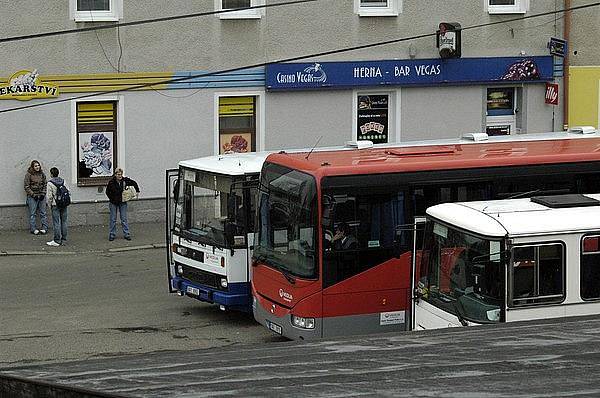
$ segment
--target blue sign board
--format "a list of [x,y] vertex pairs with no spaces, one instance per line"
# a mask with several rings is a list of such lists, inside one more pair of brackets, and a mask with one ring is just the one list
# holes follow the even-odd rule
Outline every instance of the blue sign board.
[[552,56],[523,56],[515,57],[436,59],[335,62],[291,63],[270,64],[266,68],[266,88],[276,90],[343,88],[362,86],[386,86],[449,85],[487,83],[508,83],[512,82],[529,83],[552,81],[553,75],[553,67]]

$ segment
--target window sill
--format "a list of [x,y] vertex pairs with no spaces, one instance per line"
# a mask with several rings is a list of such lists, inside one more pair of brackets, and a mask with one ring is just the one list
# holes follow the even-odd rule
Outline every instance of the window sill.
[[117,22],[121,19],[119,17],[113,16],[108,17],[104,16],[92,17],[86,16],[88,17],[74,17],[74,21],[77,22]]
[[219,18],[227,20],[228,19],[262,19],[262,14],[250,13],[230,12],[222,14],[219,14]]
[[489,9],[488,12],[490,15],[509,14],[526,14],[527,11],[521,10],[495,10]]
[[400,14],[398,12],[391,10],[359,10],[358,12],[358,16],[361,17],[396,17]]

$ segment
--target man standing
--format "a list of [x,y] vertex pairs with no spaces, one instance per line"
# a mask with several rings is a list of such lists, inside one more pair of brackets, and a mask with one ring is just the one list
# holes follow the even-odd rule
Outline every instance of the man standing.
[[[59,177],[59,171],[55,166],[50,169],[51,178],[47,184],[48,202],[51,208],[54,235],[53,240],[47,242],[47,245],[52,246],[59,246],[67,242],[67,207],[70,202],[70,198],[68,188],[67,188],[63,179]],[[69,196],[68,200],[66,196]]]
[[116,215],[118,210],[125,240],[131,240],[131,237],[128,224],[127,211],[127,202],[123,200],[123,192],[128,186],[133,186],[136,192],[139,194],[140,190],[137,182],[127,177],[123,177],[123,171],[121,168],[117,168],[113,177],[108,183],[106,189],[106,194],[109,200],[110,219],[109,220],[109,241],[114,241],[116,234]]

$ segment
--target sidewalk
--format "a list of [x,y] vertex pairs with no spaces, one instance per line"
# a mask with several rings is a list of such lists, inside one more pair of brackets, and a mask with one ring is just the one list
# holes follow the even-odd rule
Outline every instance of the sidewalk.
[[46,242],[52,240],[53,236],[51,228],[46,235],[31,235],[28,230],[6,231],[0,231],[0,256],[33,255],[71,254],[97,252],[115,252],[146,249],[161,248],[166,247],[165,236],[165,225],[161,223],[130,223],[131,241],[124,240],[118,223],[116,240],[110,242],[108,238],[108,226],[104,225],[90,226],[79,226],[69,227],[67,244],[57,247],[46,246]]

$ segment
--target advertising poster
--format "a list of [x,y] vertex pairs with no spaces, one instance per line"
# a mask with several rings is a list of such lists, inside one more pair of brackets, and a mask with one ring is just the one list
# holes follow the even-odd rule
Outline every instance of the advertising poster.
[[369,140],[376,144],[388,142],[388,112],[389,104],[388,95],[361,95],[358,97],[357,124],[357,140]]
[[220,154],[229,153],[242,153],[251,151],[253,146],[252,143],[252,133],[220,133]]
[[113,173],[113,162],[114,152],[113,132],[92,132],[88,133],[79,133],[79,150],[78,156],[79,168],[78,173],[80,178],[110,177]]

